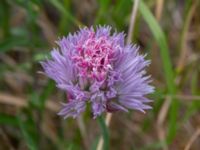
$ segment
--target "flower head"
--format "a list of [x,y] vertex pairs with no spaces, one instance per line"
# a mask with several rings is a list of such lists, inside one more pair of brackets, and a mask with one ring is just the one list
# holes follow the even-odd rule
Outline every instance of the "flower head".
[[67,92],[67,102],[63,104],[61,111],[57,113],[65,118],[70,117],[76,117],[85,110],[87,103],[90,103],[94,118],[106,111],[112,112],[120,110],[125,111],[132,109],[143,111],[152,108],[147,103],[151,101],[145,97],[148,94],[153,92],[153,87],[149,85],[150,81],[151,81],[149,76],[145,76],[145,67],[149,65],[150,62],[145,60],[145,56],[138,54],[138,47],[131,45],[124,45],[124,33],[117,33],[111,34],[111,27],[107,26],[100,26],[95,29],[93,27],[89,28],[85,27],[73,35],[70,34],[66,37],[64,37],[58,41],[59,48],[52,50],[51,54],[52,58],[48,60],[41,62],[42,66],[45,70],[45,74],[56,82],[58,88],[59,88]]

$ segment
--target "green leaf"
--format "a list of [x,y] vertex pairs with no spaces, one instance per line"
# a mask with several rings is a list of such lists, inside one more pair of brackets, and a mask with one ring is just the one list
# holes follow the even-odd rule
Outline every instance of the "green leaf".
[[0,20],[0,25],[2,28],[2,30],[1,30],[3,34],[4,37],[6,37],[10,36],[10,6],[6,0],[2,0],[0,4],[0,18],[1,22]]
[[17,37],[13,36],[13,37],[8,38],[4,40],[4,41],[0,43],[0,52],[6,52],[10,50],[15,47],[28,45],[29,43],[28,39],[26,38],[21,37]]
[[111,8],[108,7],[111,7],[110,2],[112,1],[108,0],[101,0],[97,2],[99,3],[99,8],[97,14],[97,15],[94,22],[96,23],[94,24],[98,24],[106,22],[104,19],[106,18],[104,17],[106,17],[110,14],[105,13]]
[[40,96],[39,101],[40,99],[40,107],[43,111],[45,105],[45,101],[46,102],[49,95],[52,94],[52,93],[55,88],[55,83],[51,80],[49,80],[47,85],[44,89],[41,95]]
[[0,117],[0,124],[11,125],[17,126],[18,124],[17,118],[15,116],[11,116],[6,114],[2,114],[1,112]]
[[[22,121],[22,120],[19,116],[17,117],[18,123],[20,128],[25,141],[26,141],[27,145],[30,150],[38,150],[38,145],[37,147],[36,141],[34,135],[30,132],[30,128],[28,128],[29,123],[28,125],[27,121],[25,122],[26,121]],[[33,126],[33,124],[30,125]],[[30,121],[29,122],[30,124]]]

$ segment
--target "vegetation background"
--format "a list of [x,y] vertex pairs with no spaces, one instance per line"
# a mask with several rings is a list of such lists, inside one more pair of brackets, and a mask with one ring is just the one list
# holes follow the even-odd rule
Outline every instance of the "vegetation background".
[[109,129],[105,127],[103,117],[97,120],[93,120],[89,111],[76,120],[72,119],[63,120],[61,117],[57,116],[61,101],[65,101],[65,94],[55,88],[55,83],[39,73],[42,69],[39,62],[47,57],[52,47],[56,47],[55,40],[77,30],[80,26],[103,25],[110,25],[120,31],[128,32],[134,1],[130,0],[14,0],[1,0],[0,3],[0,150],[24,150],[28,149],[33,150],[72,150],[95,149],[100,136],[103,135],[105,145],[104,149],[119,150],[190,150],[200,150],[200,29],[200,10],[199,0],[139,0],[136,19],[134,23],[134,28],[131,41],[141,46],[141,53],[147,53],[152,62],[147,73],[152,74],[153,84],[156,88],[155,93],[149,96],[154,102],[152,103],[153,109],[144,114],[139,112],[133,111],[129,113],[118,112],[113,115]]

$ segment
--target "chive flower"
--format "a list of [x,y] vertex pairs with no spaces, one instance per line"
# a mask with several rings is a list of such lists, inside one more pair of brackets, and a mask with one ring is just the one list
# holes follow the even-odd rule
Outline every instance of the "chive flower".
[[151,81],[150,76],[146,76],[145,68],[150,64],[151,61],[145,60],[145,55],[140,55],[138,52],[139,48],[137,46],[130,44],[125,45],[124,39],[125,37],[124,33],[120,33],[114,32],[112,35],[110,26],[97,26],[96,30],[92,27],[86,27],[81,29],[77,32],[61,39],[57,41],[59,48],[51,50],[51,58],[41,62],[45,74],[56,82],[58,88],[64,90],[67,94],[67,102],[62,104],[62,108],[58,114],[66,118],[71,117],[76,118],[81,113],[85,111],[87,105],[90,106],[94,117],[95,118],[105,112],[125,111],[126,112],[131,109],[138,110],[143,112],[147,109],[152,108],[147,104],[151,101],[145,97],[148,94],[153,92],[154,88],[149,84]]

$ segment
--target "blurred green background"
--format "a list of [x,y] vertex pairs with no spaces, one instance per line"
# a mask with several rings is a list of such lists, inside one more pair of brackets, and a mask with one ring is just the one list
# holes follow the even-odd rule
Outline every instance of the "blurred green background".
[[55,41],[60,37],[65,36],[70,32],[75,32],[79,27],[95,25],[110,25],[118,31],[124,31],[127,35],[134,0],[19,0],[0,0],[0,150],[24,150],[28,149],[33,150],[71,150],[96,149],[96,145],[100,136],[103,135],[106,144],[105,148],[113,150],[182,150],[200,150],[200,35],[200,14],[198,10],[200,9],[199,0],[141,0],[138,8],[137,13],[132,40],[133,43],[140,45],[141,53],[147,53],[152,62],[147,72],[152,75],[153,80],[153,84],[156,88],[155,93],[149,96],[154,102],[152,103],[153,109],[144,114],[134,111],[129,113],[117,112],[113,116],[109,129],[105,128],[103,119],[96,120],[92,119],[90,112],[85,112],[83,116],[75,120],[71,119],[64,120],[56,114],[60,107],[60,102],[65,100],[65,94],[55,88],[55,83],[40,73],[42,69],[39,62],[47,57],[51,49],[56,46]]

